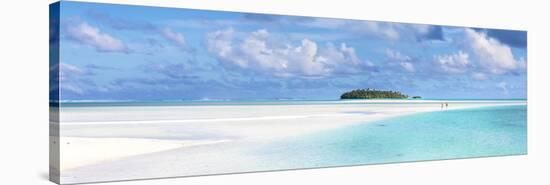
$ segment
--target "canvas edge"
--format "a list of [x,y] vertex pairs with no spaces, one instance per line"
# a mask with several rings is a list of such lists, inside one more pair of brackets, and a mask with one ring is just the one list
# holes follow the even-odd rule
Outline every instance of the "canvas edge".
[[59,88],[59,70],[60,66],[59,55],[60,50],[59,45],[60,13],[61,2],[54,2],[49,5],[49,71],[49,180],[60,185],[60,149],[59,138],[60,132],[59,123],[60,119],[59,104],[60,93]]

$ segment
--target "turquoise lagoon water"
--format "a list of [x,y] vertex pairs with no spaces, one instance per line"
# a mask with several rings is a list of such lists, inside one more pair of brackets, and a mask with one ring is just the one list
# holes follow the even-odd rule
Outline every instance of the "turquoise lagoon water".
[[290,168],[304,168],[353,165],[385,163],[463,158],[527,154],[527,105],[518,105],[516,106],[501,106],[423,113],[399,117],[352,126],[344,128],[273,143],[254,151],[253,155],[260,156],[266,160],[270,161],[270,166],[281,169]]

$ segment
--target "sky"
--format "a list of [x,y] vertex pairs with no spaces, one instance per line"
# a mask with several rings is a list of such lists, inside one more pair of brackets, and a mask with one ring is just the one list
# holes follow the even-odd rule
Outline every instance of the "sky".
[[527,32],[523,31],[428,25],[295,16],[290,16],[151,7],[74,2],[63,1],[60,9],[59,28],[52,28],[50,43],[59,44],[59,62],[51,66],[51,70],[59,70],[58,83],[61,100],[246,100],[269,99],[338,99],[343,92],[360,88],[369,88],[400,91],[408,95],[437,99],[494,99],[527,98]]

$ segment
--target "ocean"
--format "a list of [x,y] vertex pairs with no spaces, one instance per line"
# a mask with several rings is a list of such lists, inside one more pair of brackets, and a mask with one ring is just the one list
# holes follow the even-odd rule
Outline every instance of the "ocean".
[[465,158],[527,154],[527,105],[514,105],[439,111],[403,116],[376,121],[284,140],[270,144],[255,150],[252,155],[258,156],[267,161],[273,161],[272,167],[280,169],[303,168],[373,164]]

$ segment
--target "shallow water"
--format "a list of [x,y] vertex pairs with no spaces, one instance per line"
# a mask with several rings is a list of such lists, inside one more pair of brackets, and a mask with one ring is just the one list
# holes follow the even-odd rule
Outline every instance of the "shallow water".
[[447,159],[510,155],[519,155],[527,153],[527,105],[503,106],[431,112],[387,119],[348,127],[286,140],[270,144],[253,151],[250,155],[261,156],[264,160],[272,161],[271,167],[282,169],[289,168],[303,168],[352,165]]

